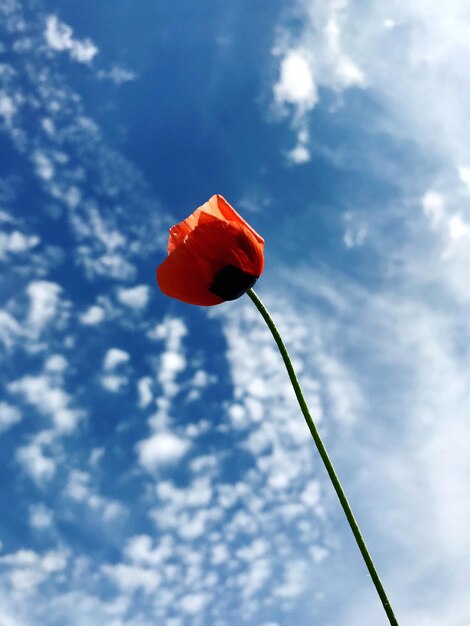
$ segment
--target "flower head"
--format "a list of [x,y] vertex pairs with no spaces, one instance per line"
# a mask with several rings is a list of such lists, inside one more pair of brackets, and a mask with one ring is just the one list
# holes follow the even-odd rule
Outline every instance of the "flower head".
[[234,300],[251,288],[262,273],[264,265],[264,240],[256,232],[231,206],[221,195],[215,195],[186,219],[171,228],[168,244],[168,256],[157,269],[157,280],[162,292],[169,296],[187,303],[206,306],[219,304],[227,300]]

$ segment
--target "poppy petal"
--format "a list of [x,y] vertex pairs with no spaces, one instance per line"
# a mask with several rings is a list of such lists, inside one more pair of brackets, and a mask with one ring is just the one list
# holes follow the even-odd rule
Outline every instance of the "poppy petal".
[[251,233],[259,243],[264,243],[264,239],[250,226],[220,194],[216,194],[205,203],[194,211],[190,216],[170,229],[170,235],[168,245],[168,253],[170,253],[179,245],[184,241],[185,237],[189,235],[196,227],[200,223],[208,221],[221,220],[235,222],[244,225]]
[[209,306],[239,297],[256,282],[264,267],[264,240],[256,232],[231,206],[221,195],[214,195],[187,218],[171,228],[168,244],[168,257],[157,270],[157,280],[162,291],[167,295],[188,303]]
[[190,248],[193,256],[200,266],[201,270],[211,283],[214,275],[226,266],[232,265],[249,274],[259,277],[264,268],[263,244],[259,243],[248,229],[242,224],[231,222],[214,221],[201,224],[193,231],[186,241],[186,245]]
[[216,194],[210,198],[210,200],[196,210],[196,211],[193,215],[198,215],[200,224],[200,214],[203,213],[213,216],[214,218],[242,224],[248,229],[259,243],[264,243],[264,239],[249,225],[227,201],[222,195]]
[[197,263],[188,246],[185,244],[175,249],[163,262],[157,269],[157,280],[161,291],[170,297],[192,304],[204,306],[209,306],[219,304],[224,301],[221,298],[210,292],[208,288],[210,283],[205,275],[201,271],[199,264]]
[[229,221],[236,222],[244,225],[252,234],[258,242],[264,244],[264,239],[243,219],[231,205],[227,202],[223,196],[218,194],[215,196],[213,196],[209,202],[216,198],[218,208],[223,217]]
[[210,200],[199,207],[187,218],[178,224],[169,229],[170,236],[168,243],[168,252],[169,254],[179,245],[184,242],[185,238],[195,229],[200,222],[213,221],[218,219],[225,220],[223,214],[218,210],[217,205],[216,196],[213,196]]
[[170,228],[169,232],[168,249],[168,254],[172,253],[175,249],[177,247],[182,244],[186,236],[188,236],[197,225],[198,218],[193,214],[188,218],[176,225]]

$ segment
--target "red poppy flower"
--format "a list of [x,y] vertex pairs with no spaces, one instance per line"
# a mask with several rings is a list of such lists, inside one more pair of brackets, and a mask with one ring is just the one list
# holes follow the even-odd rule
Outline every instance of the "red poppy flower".
[[187,303],[206,306],[219,304],[227,300],[234,300],[251,288],[262,273],[264,265],[264,241],[248,223],[238,214],[222,196],[215,195],[186,219],[171,228],[168,244],[168,256],[157,270],[157,280],[162,292],[169,296]]

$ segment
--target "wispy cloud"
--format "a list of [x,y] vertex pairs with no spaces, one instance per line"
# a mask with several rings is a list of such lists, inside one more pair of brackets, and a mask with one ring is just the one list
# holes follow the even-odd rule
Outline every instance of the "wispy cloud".
[[[447,164],[447,168],[466,168],[469,161],[468,147],[462,137],[461,131],[466,122],[465,95],[470,88],[464,60],[469,43],[465,37],[468,15],[464,0],[459,0],[448,6],[432,1],[425,12],[415,5],[401,1],[391,4],[378,4],[371,2],[359,5],[348,1],[321,3],[305,0],[296,3],[296,11],[301,13],[300,28],[291,28],[291,15],[288,10],[280,27],[277,46],[273,50],[280,58],[279,72],[281,76],[288,59],[300,53],[310,74],[304,85],[314,84],[317,95],[323,87],[326,94],[336,95],[336,104],[317,96],[316,103],[323,102],[333,111],[347,104],[348,89],[359,88],[379,102],[379,109],[371,113],[368,130],[416,142],[426,150],[432,150],[435,157]],[[312,142],[306,144],[306,149],[315,145],[314,132]],[[304,116],[304,126],[308,127],[308,117]]]
[[21,413],[16,406],[10,404],[2,401],[0,404],[0,432],[4,431],[10,428],[15,424],[21,421],[22,417]]
[[136,80],[136,74],[130,70],[125,68],[118,65],[114,65],[108,70],[101,70],[97,71],[97,77],[103,80],[108,80],[119,86],[126,83]]
[[98,49],[93,42],[89,39],[80,40],[73,37],[73,29],[65,23],[60,21],[55,15],[49,15],[46,19],[45,39],[49,47],[56,51],[67,51],[72,59],[81,63],[90,63],[98,52]]
[[341,2],[322,3],[312,2],[298,3],[305,13],[300,36],[292,34],[288,26],[281,26],[273,53],[279,60],[279,76],[273,87],[274,104],[280,114],[290,116],[292,125],[297,137],[297,145],[286,154],[290,162],[298,165],[310,161],[310,133],[309,114],[320,101],[319,89],[327,88],[339,94],[352,87],[364,87],[366,83],[365,75],[361,68],[353,61],[345,47],[344,42],[343,22],[347,16],[348,2]]

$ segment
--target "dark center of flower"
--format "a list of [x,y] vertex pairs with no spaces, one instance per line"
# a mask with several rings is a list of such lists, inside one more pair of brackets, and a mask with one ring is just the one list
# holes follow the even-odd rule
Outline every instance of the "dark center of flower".
[[237,267],[232,265],[228,265],[218,272],[215,277],[209,288],[210,291],[224,300],[234,300],[240,297],[257,282],[258,277],[245,272]]

